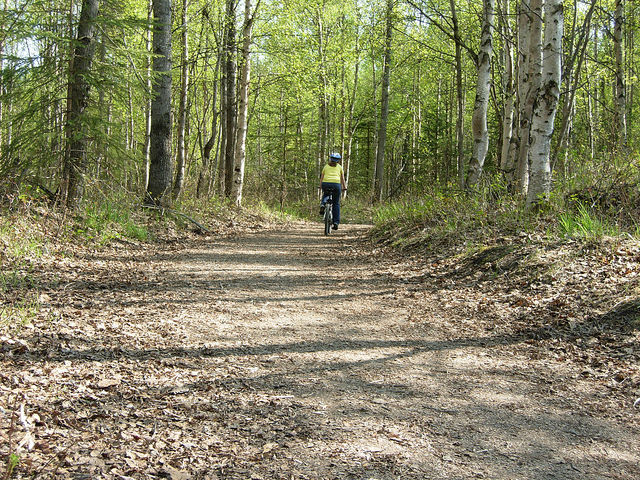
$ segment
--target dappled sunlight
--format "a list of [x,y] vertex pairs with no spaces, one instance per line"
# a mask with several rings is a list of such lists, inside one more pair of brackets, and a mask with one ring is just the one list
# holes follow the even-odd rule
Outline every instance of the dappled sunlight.
[[[67,449],[67,459],[83,466],[98,450],[118,459],[125,454],[116,447],[125,438],[138,465],[157,464],[165,455],[180,454],[203,464],[217,462],[239,471],[257,463],[278,472],[284,460],[311,472],[352,471],[392,478],[579,478],[598,478],[607,471],[637,472],[637,441],[633,427],[606,415],[594,415],[590,405],[597,392],[573,364],[550,359],[531,360],[524,357],[538,330],[511,332],[501,329],[475,329],[462,309],[458,331],[449,329],[455,318],[421,297],[419,303],[401,273],[390,273],[393,264],[374,264],[359,252],[353,237],[332,238],[332,251],[315,244],[325,241],[316,230],[299,233],[278,232],[205,242],[174,252],[158,252],[132,270],[127,256],[110,263],[108,257],[75,270],[72,262],[54,278],[44,271],[41,284],[49,293],[44,316],[25,331],[20,342],[4,348],[6,372],[0,378],[41,421],[35,429],[36,438]],[[39,424],[56,425],[55,431],[44,431]]]

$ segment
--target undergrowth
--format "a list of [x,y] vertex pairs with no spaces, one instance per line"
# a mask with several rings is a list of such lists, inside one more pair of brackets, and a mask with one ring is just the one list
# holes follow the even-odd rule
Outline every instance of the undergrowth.
[[600,209],[574,201],[566,201],[560,198],[553,199],[537,212],[528,211],[522,203],[512,198],[498,197],[486,194],[469,194],[462,192],[434,191],[417,198],[403,199],[379,206],[374,213],[374,226],[370,236],[376,241],[402,249],[434,250],[439,247],[454,246],[465,248],[489,244],[496,238],[518,235],[539,235],[551,240],[574,239],[588,241],[596,241],[608,236],[618,236],[622,234],[636,236],[640,233],[634,223],[621,224],[618,211],[615,216],[608,216]]
[[569,211],[560,213],[557,218],[557,225],[558,231],[562,236],[567,237],[589,240],[598,240],[605,236],[618,236],[621,232],[620,227],[609,221],[604,217],[599,216],[596,212],[580,203],[575,208]]
[[481,196],[468,196],[462,192],[431,192],[417,199],[406,199],[379,206],[374,213],[374,228],[371,234],[375,240],[400,248],[411,248],[428,249],[449,245],[467,246],[471,244],[480,243],[488,237],[512,234],[523,231],[530,231],[533,227],[530,219],[516,203],[511,201],[489,201]]

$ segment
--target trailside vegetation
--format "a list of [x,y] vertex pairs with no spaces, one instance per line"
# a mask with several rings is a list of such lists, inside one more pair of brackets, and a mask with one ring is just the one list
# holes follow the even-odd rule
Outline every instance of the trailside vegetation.
[[638,4],[616,0],[488,0],[480,3],[467,0],[292,0],[288,2],[204,0],[135,0],[64,2],[51,0],[23,3],[5,0],[0,15],[0,196],[5,206],[26,195],[81,212],[106,199],[135,198],[133,204],[180,210],[192,205],[244,205],[261,201],[281,211],[294,209],[312,211],[318,174],[329,151],[341,152],[350,195],[360,202],[383,205],[400,201],[420,204],[433,193],[454,199],[463,195],[473,203],[500,185],[500,200],[524,211],[561,213],[578,198],[586,211],[626,216],[626,225],[635,226],[632,212],[619,203],[603,209],[608,196],[616,199],[637,186],[638,114],[636,89]]

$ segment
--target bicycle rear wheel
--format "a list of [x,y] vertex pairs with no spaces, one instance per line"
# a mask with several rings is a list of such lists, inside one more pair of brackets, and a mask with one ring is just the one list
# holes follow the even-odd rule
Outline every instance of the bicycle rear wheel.
[[324,221],[324,232],[325,236],[330,234],[333,220],[332,215],[332,205],[329,201],[325,206]]

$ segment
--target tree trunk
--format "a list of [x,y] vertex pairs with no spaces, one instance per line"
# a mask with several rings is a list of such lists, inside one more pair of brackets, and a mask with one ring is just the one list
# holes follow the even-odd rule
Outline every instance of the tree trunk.
[[[356,126],[354,126],[354,119],[355,107],[359,82],[360,53],[359,44],[359,38],[356,36],[355,43],[355,50],[356,54],[354,76],[351,97],[349,101],[349,109],[347,125],[347,132],[346,149],[344,152],[344,156],[343,165],[345,177],[345,181],[348,185],[350,176],[350,172],[353,142]],[[344,195],[346,196],[346,191]]]
[[480,46],[477,63],[477,84],[475,102],[472,118],[472,130],[474,141],[473,153],[469,165],[469,172],[466,183],[466,188],[471,188],[477,184],[482,173],[483,167],[488,149],[489,139],[487,124],[487,113],[489,100],[491,80],[491,57],[493,53],[493,28],[495,13],[495,0],[484,0],[484,16]]
[[[7,92],[4,79],[4,75],[0,75],[0,159],[4,158],[4,145],[5,147],[3,130],[4,124],[4,114],[5,110],[4,103],[5,96]],[[0,38],[0,72],[4,72],[4,54],[5,38]],[[8,8],[7,0],[4,0],[3,5],[3,16],[0,20],[0,31],[4,32],[6,28],[4,22],[4,15]]]
[[212,149],[214,148],[216,141],[218,129],[218,113],[217,106],[218,76],[220,65],[220,55],[218,55],[214,74],[212,106],[211,135],[204,146],[202,164],[201,170],[199,174],[196,191],[196,198],[201,198],[202,195],[205,188],[207,175],[210,169],[209,167]]
[[512,45],[513,37],[511,26],[511,21],[509,11],[509,0],[503,0],[502,14],[503,20],[504,52],[503,51],[505,70],[503,76],[504,110],[502,120],[502,140],[500,160],[500,169],[506,176],[507,184],[512,184],[514,176],[514,163],[513,158],[510,153],[512,151],[513,139],[514,109],[515,105],[516,91],[514,79],[513,58],[513,49]]
[[156,76],[153,86],[151,110],[150,163],[149,183],[146,194],[145,203],[160,206],[166,206],[170,205],[173,170],[171,151],[171,68],[172,64],[171,53],[171,28],[172,24],[171,7],[171,0],[153,0],[154,15],[153,46],[154,57],[153,62],[153,70]]
[[152,80],[152,62],[151,58],[152,48],[152,30],[153,0],[148,0],[147,30],[145,34],[147,58],[147,64],[146,68],[147,72],[146,80],[147,94],[148,98],[145,105],[145,140],[143,153],[145,162],[144,167],[144,190],[147,190],[149,181],[150,159],[150,146],[151,124],[151,102]]
[[520,15],[520,35],[526,35],[526,61],[520,64],[520,109],[519,145],[518,156],[517,179],[518,189],[523,196],[527,194],[529,179],[529,159],[531,122],[541,80],[542,70],[542,0],[523,0]]
[[236,79],[237,75],[236,70],[236,4],[235,0],[227,0],[226,13],[225,60],[225,133],[224,172],[224,193],[225,197],[230,197],[232,189],[236,132],[237,119],[236,86]]
[[554,121],[560,93],[563,25],[563,0],[546,0],[545,11],[545,41],[543,58],[543,78],[536,103],[536,107],[531,129],[531,166],[529,186],[527,197],[527,205],[531,207],[539,202],[547,199],[550,192],[551,182],[550,155],[551,142],[554,126]]
[[182,0],[181,33],[182,48],[181,55],[181,81],[180,98],[178,112],[178,122],[177,131],[178,135],[177,142],[176,176],[172,194],[175,201],[178,198],[183,188],[185,172],[186,158],[186,147],[185,140],[187,117],[187,100],[189,84],[188,53],[188,47],[187,8],[188,4],[187,0]]
[[235,158],[232,192],[231,196],[237,206],[241,206],[244,180],[244,176],[246,155],[246,144],[248,121],[248,108],[250,77],[251,70],[250,49],[252,38],[252,31],[253,23],[260,1],[258,0],[256,7],[256,11],[251,12],[252,5],[250,0],[245,0],[245,21],[243,29],[242,64],[240,83],[240,90]]
[[[564,78],[567,92],[564,96],[564,102],[562,110],[562,122],[558,133],[557,150],[553,156],[552,170],[560,154],[568,151],[569,132],[572,121],[576,95],[578,90],[581,77],[582,66],[585,61],[591,26],[591,19],[598,0],[591,0],[591,4],[584,21],[583,27],[574,50],[568,55],[571,59],[565,71]],[[590,105],[591,100],[591,95],[587,95],[587,104]],[[573,62],[577,59],[578,62],[574,69]]]
[[457,159],[458,181],[460,188],[464,188],[465,179],[464,172],[464,121],[463,117],[464,113],[462,76],[462,46],[460,36],[459,27],[455,3],[455,0],[450,0],[455,48],[456,81],[457,103],[456,135],[457,145]]
[[319,107],[318,152],[316,167],[318,178],[323,167],[324,162],[328,154],[329,122],[329,109],[328,88],[327,71],[326,73],[327,62],[325,48],[325,43],[323,11],[317,9],[318,47],[318,58],[321,84],[319,94]]
[[627,133],[626,118],[626,106],[627,102],[626,95],[626,87],[624,78],[623,45],[624,4],[623,0],[616,0],[615,6],[614,23],[614,36],[615,67],[616,79],[615,92],[617,139],[618,148],[622,150],[626,144]]
[[227,106],[226,108],[227,96],[226,61],[226,48],[223,46],[221,51],[222,61],[220,83],[220,104],[219,108],[220,114],[220,141],[217,163],[217,189],[220,196],[223,197],[225,192],[225,182],[226,178],[225,169],[225,159],[227,139]]
[[64,164],[61,191],[62,202],[68,207],[74,208],[82,198],[84,191],[84,177],[87,167],[86,151],[88,140],[88,134],[85,123],[85,111],[88,105],[90,86],[87,78],[90,72],[95,48],[95,21],[98,15],[99,0],[83,0],[77,36],[69,78],[69,99],[70,109],[68,115],[66,130],[67,147]]
[[389,107],[390,67],[392,42],[393,18],[392,19],[394,0],[387,0],[385,46],[381,98],[381,112],[378,136],[378,143],[376,159],[376,177],[374,193],[376,201],[381,202],[383,197],[384,183],[385,148],[386,142]]

